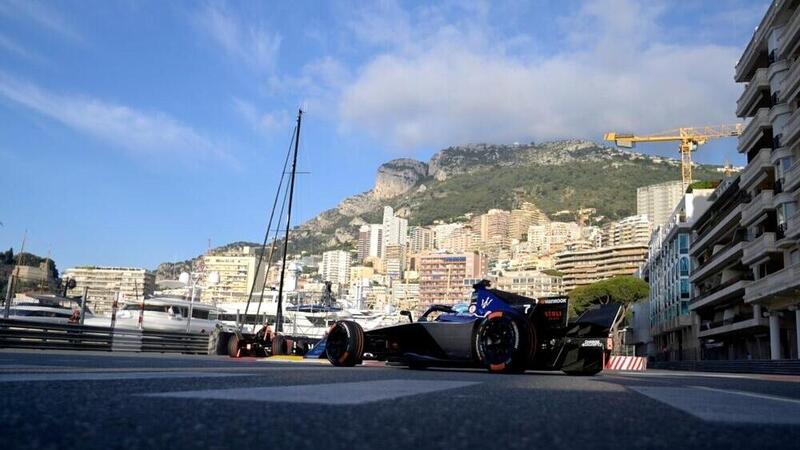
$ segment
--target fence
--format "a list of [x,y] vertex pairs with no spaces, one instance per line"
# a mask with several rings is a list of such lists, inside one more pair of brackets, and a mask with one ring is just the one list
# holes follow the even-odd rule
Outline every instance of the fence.
[[145,352],[207,354],[209,339],[208,335],[196,333],[164,332],[144,330],[115,329],[72,324],[35,322],[11,319],[0,319],[0,348],[52,349]]

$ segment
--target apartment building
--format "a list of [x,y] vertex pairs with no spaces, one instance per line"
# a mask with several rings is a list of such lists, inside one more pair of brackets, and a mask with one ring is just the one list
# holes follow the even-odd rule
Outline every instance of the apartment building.
[[637,216],[645,215],[654,227],[662,225],[667,221],[676,206],[681,200],[684,193],[684,187],[681,180],[675,180],[637,188]]
[[402,280],[405,267],[405,251],[406,247],[404,245],[392,244],[385,247],[384,263],[386,276],[393,280]]
[[463,224],[459,223],[437,223],[431,227],[434,233],[434,249],[442,249],[444,245],[444,241],[449,237],[451,233],[458,229],[463,227]]
[[351,264],[351,257],[350,252],[341,250],[335,250],[331,251],[327,251],[323,253],[320,275],[322,276],[323,281],[327,281],[339,285],[347,285],[349,281]]
[[502,248],[508,248],[510,243],[509,232],[510,212],[497,209],[491,209],[485,214],[473,218],[471,222],[472,228],[479,235],[483,250],[489,255],[496,256]]
[[418,227],[412,227],[409,232],[409,248],[412,253],[417,253],[434,249],[434,231],[427,227],[416,226]]
[[360,227],[357,244],[357,256],[359,261],[363,261],[371,257],[382,258],[383,240],[383,224],[365,224]]
[[[649,242],[652,229],[651,223],[647,215],[636,215],[627,217],[619,221],[608,223],[602,227],[600,241],[603,246],[614,246],[632,244],[645,244]],[[673,207],[677,206],[677,200]]]
[[740,187],[741,179],[737,177],[724,179],[709,197],[710,205],[706,212],[699,216],[695,222],[691,239],[690,252],[693,261],[690,279],[694,289],[694,294],[689,306],[699,342],[699,359],[761,359],[765,357],[766,328],[767,322],[762,315],[761,308],[744,302],[745,288],[753,278],[748,263],[751,253],[745,254],[745,248],[749,245],[747,231],[741,224],[743,211],[748,207],[749,195]]
[[530,226],[544,224],[549,222],[549,218],[532,203],[528,202],[523,202],[519,209],[512,209],[509,218],[508,236],[510,240],[522,240],[526,235]]
[[648,252],[648,246],[646,243],[594,248],[586,250],[565,251],[555,255],[555,269],[563,274],[563,286],[565,293],[569,293],[574,288],[617,276],[628,275],[634,275],[646,260]]
[[[773,359],[797,358],[800,345],[800,298],[797,294],[800,283],[800,219],[797,209],[798,194],[800,186],[800,36],[800,5],[794,0],[774,0],[735,67],[735,81],[746,84],[737,102],[736,115],[750,120],[738,140],[738,151],[747,157],[747,164],[740,176],[739,187],[752,199],[742,212],[741,225],[747,228],[749,240],[743,247],[742,264],[755,278],[744,287],[743,309],[754,314],[749,320],[761,327],[764,320],[768,320],[769,357]],[[761,329],[752,328],[751,334],[754,339]]]
[[120,267],[81,266],[66,269],[62,275],[63,279],[75,279],[76,287],[68,292],[69,296],[83,295],[84,288],[88,288],[87,298],[90,303],[91,309],[96,313],[103,313],[111,310],[113,301],[117,292],[121,293],[123,301],[134,301],[153,294],[155,287],[155,274],[142,268]]
[[537,270],[522,270],[518,271],[503,271],[501,275],[493,278],[493,287],[497,289],[514,293],[533,298],[562,295],[564,293],[562,280],[561,276],[551,274],[547,274]]
[[398,217],[394,214],[393,208],[388,206],[384,207],[382,227],[383,227],[383,250],[389,245],[406,245],[408,237],[408,223],[406,219]]
[[[689,310],[689,304],[693,296],[690,280],[692,266],[689,254],[692,227],[696,219],[707,210],[710,203],[708,199],[714,190],[708,189],[695,189],[690,193],[686,193],[666,222],[656,227],[650,239],[647,261],[641,270],[641,277],[650,284],[650,292],[647,305],[639,311],[646,311],[649,318],[649,332],[644,335],[652,339],[655,357],[660,360],[693,360],[699,358],[698,341]],[[638,319],[645,320],[641,313]]]
[[[255,290],[259,291],[264,284],[265,264],[261,266],[256,274],[257,260],[258,259],[255,248],[247,246],[243,246],[220,254],[210,254],[202,256],[202,261],[205,273],[217,272],[219,276],[219,284],[205,287],[200,300],[206,303],[247,301],[251,289],[255,286]],[[271,275],[276,276],[280,273],[280,269],[273,268]]]
[[424,309],[433,303],[452,304],[468,301],[472,286],[467,286],[466,280],[479,279],[485,276],[488,270],[486,257],[476,252],[468,252],[459,254],[447,253],[435,253],[419,256],[419,308]]

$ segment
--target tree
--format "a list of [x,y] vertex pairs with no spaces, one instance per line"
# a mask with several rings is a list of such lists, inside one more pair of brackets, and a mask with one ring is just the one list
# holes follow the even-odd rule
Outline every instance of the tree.
[[623,309],[623,317],[626,316],[630,306],[634,303],[649,296],[649,286],[645,281],[633,276],[620,276],[609,279],[600,281],[584,286],[578,287],[571,291],[569,295],[572,306],[574,312],[580,313],[592,304],[601,304],[618,303],[622,305]]

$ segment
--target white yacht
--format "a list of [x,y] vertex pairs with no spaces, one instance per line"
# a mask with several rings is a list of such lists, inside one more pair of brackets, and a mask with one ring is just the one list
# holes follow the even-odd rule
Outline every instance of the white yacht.
[[[139,320],[141,315],[142,330],[181,332],[187,331],[187,322],[189,332],[195,333],[210,334],[219,323],[219,316],[224,310],[214,306],[197,302],[191,304],[192,315],[191,320],[187,319],[191,303],[187,300],[165,297],[145,298],[143,308],[141,302],[124,303],[117,311],[114,328],[131,329],[139,329]],[[85,325],[111,327],[111,313],[100,316],[85,319]]]
[[[65,324],[77,322],[80,310],[80,299],[63,297],[50,294],[42,294],[28,293],[14,298],[9,308],[9,319],[21,320],[33,322],[48,323],[61,323]],[[86,310],[86,319],[91,318],[93,315],[87,305]]]

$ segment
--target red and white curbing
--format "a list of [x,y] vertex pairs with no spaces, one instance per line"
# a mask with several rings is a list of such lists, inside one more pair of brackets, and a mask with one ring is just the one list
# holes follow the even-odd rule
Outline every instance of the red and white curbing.
[[611,356],[606,363],[605,369],[609,370],[628,371],[645,371],[647,368],[647,357],[621,356]]

